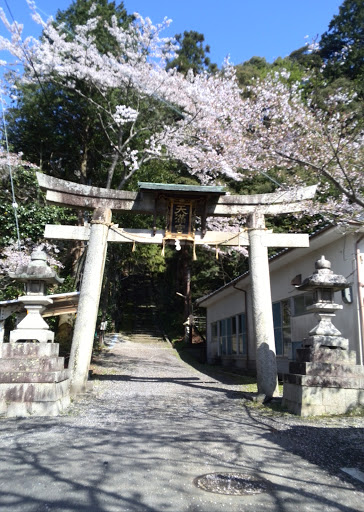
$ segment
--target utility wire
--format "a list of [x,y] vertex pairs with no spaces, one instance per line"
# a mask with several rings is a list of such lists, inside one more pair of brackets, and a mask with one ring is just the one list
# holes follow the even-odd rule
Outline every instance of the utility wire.
[[21,247],[20,234],[18,216],[17,211],[18,205],[16,201],[15,195],[14,184],[13,180],[12,169],[10,161],[10,153],[9,149],[8,136],[6,122],[4,108],[4,104],[2,95],[0,92],[0,97],[2,108],[2,114],[4,130],[6,145],[7,157],[7,161],[9,172],[11,186],[12,198],[12,206],[14,214],[16,228],[18,247],[19,252]]
[[[26,60],[29,64],[33,70],[33,71],[41,89],[47,101],[47,97],[44,89],[34,65],[30,54],[26,51],[22,44],[21,49],[24,55]],[[22,41],[21,37],[21,33],[19,30],[18,25],[16,21],[8,4],[7,0],[4,0],[10,15],[16,27],[20,40]]]

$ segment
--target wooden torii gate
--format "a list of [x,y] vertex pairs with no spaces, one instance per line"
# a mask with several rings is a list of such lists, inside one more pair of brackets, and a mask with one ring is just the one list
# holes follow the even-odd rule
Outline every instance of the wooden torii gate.
[[[309,238],[307,234],[275,234],[265,228],[265,215],[274,215],[302,211],[305,200],[311,199],[315,194],[316,186],[298,188],[290,191],[253,195],[227,195],[222,187],[216,187],[139,183],[139,192],[120,191],[82,185],[37,173],[38,184],[45,191],[48,204],[94,210],[90,226],[79,227],[75,226],[46,225],[45,238],[58,239],[89,240],[70,357],[71,379],[71,393],[76,394],[85,391],[91,357],[108,242],[163,244],[172,241],[194,244],[249,246],[252,292],[253,324],[256,341],[256,355],[258,392],[270,399],[277,388],[277,373],[268,258],[268,247],[309,247]],[[112,210],[153,215],[154,221],[152,230],[124,229],[112,224]],[[208,216],[229,217],[242,214],[248,217],[247,229],[235,233],[207,231],[205,221]],[[170,224],[166,231],[156,229],[156,216],[161,213],[167,214]],[[183,226],[175,227],[176,220],[172,218],[182,203],[186,212]],[[194,231],[193,218],[197,214],[201,219],[201,232]]]

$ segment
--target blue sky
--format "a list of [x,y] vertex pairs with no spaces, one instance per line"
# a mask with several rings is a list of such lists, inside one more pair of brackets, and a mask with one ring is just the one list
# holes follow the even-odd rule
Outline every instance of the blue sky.
[[[188,30],[195,30],[204,34],[206,43],[211,47],[210,59],[220,65],[229,53],[232,63],[237,64],[256,56],[264,57],[270,62],[280,56],[284,57],[294,50],[304,45],[306,41],[305,36],[309,36],[310,41],[325,32],[333,16],[337,14],[342,1],[334,0],[226,0],[222,2],[213,0],[125,0],[124,4],[128,12],[138,12],[144,16],[149,16],[155,24],[161,21],[166,16],[174,20],[166,35],[172,35]],[[31,20],[26,0],[0,0],[0,5],[10,19],[8,5],[16,20],[24,24],[26,35],[39,36],[39,27]],[[42,15],[54,15],[58,9],[63,10],[71,4],[71,0],[36,0],[36,4]],[[0,34],[5,34],[5,29],[0,24]]]

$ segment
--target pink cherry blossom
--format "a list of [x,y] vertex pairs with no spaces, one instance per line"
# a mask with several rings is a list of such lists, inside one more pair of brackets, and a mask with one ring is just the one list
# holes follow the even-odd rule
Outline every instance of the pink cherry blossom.
[[[320,182],[323,193],[328,182],[339,192],[336,198],[317,205],[307,204],[308,212],[361,221],[364,204],[362,172],[363,152],[363,132],[357,119],[340,106],[352,102],[354,97],[339,91],[327,101],[324,109],[313,109],[310,102],[301,98],[301,84],[288,85],[289,74],[284,71],[269,76],[243,91],[239,88],[234,68],[227,59],[221,72],[211,75],[204,73],[194,76],[192,72],[185,76],[175,71],[165,69],[166,58],[171,58],[176,48],[174,40],[160,36],[170,21],[166,19],[160,25],[153,25],[150,19],[136,15],[135,20],[128,28],[119,27],[115,19],[104,27],[114,37],[119,49],[113,54],[97,50],[93,30],[101,21],[91,15],[86,24],[77,26],[72,40],[67,39],[61,27],[35,17],[43,28],[45,37],[40,41],[31,38],[21,39],[22,27],[15,23],[10,24],[2,11],[0,17],[10,34],[9,38],[0,37],[0,50],[6,50],[24,65],[23,79],[30,81],[54,80],[63,87],[72,89],[91,102],[105,119],[103,128],[113,154],[106,186],[122,188],[138,169],[151,159],[171,159],[182,162],[203,185],[224,183],[226,179],[238,181],[261,172],[268,173],[273,169],[286,170],[284,187],[300,184],[304,179],[298,178],[295,171],[305,169],[310,179]],[[140,100],[154,98],[176,114],[176,120],[149,126],[143,101],[128,103],[129,91],[137,94]],[[98,103],[94,95],[89,97],[76,87],[82,81],[103,100]],[[123,162],[126,174],[117,185],[114,175],[117,162]],[[152,134],[144,139],[144,145],[135,149],[134,140],[147,131]],[[120,101],[115,107],[108,99],[110,93],[120,91]]]

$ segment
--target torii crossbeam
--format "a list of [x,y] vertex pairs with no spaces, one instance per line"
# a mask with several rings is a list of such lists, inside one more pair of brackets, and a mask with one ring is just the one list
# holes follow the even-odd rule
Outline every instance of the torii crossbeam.
[[[249,246],[251,279],[254,331],[256,339],[258,392],[270,399],[277,388],[277,373],[268,258],[268,247],[309,247],[308,234],[275,234],[265,228],[265,215],[275,215],[300,211],[304,208],[304,201],[313,198],[317,186],[299,188],[292,190],[268,194],[248,195],[227,195],[222,187],[208,187],[144,183],[139,184],[140,192],[119,191],[81,185],[37,173],[38,184],[46,193],[46,201],[53,204],[94,210],[91,225],[82,227],[72,226],[46,225],[45,238],[60,239],[88,240],[88,247],[70,358],[71,378],[71,393],[76,394],[85,390],[91,356],[107,248],[107,242],[163,244],[165,240],[181,239],[183,243],[218,245]],[[119,228],[111,223],[111,210],[154,215],[169,211],[168,215],[173,216],[174,204],[183,204],[187,212],[183,222],[190,222],[187,205],[191,206],[191,216],[197,214],[201,219],[201,231],[191,232],[184,226],[177,234],[172,232],[174,228],[157,230],[154,222],[152,231]],[[226,217],[235,215],[248,215],[248,228],[236,233],[206,231],[205,222],[207,216]]]

